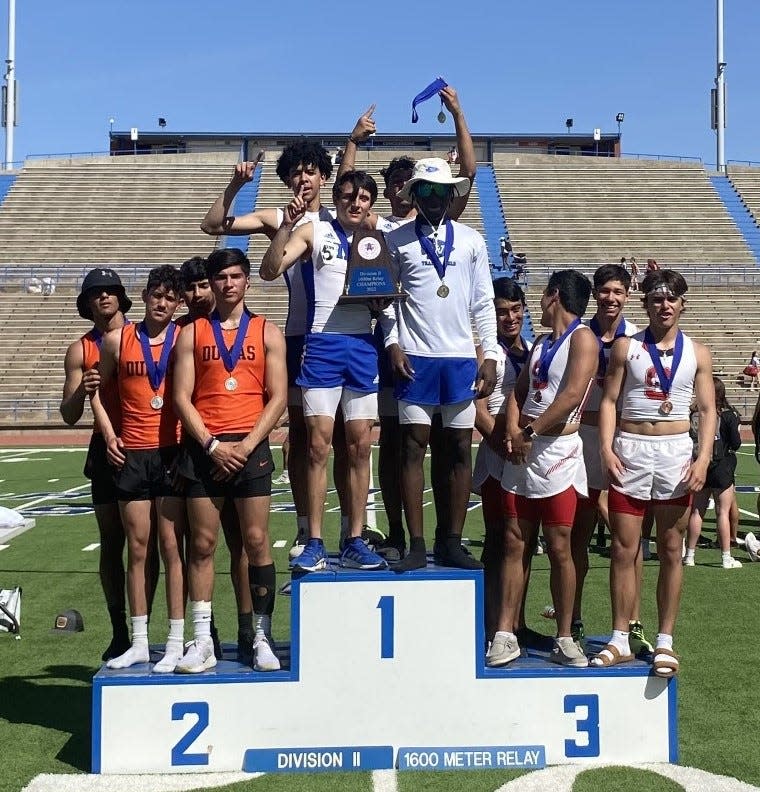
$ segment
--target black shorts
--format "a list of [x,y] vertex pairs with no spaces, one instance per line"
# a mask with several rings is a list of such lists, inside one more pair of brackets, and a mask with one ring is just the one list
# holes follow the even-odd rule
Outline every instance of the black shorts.
[[106,445],[103,435],[99,433],[92,433],[85,462],[83,473],[91,481],[91,491],[92,503],[96,506],[100,505],[115,504],[118,499],[114,478],[114,468],[110,464],[107,457]]
[[718,492],[722,492],[735,483],[735,471],[737,462],[736,455],[730,454],[717,462],[708,466],[705,485],[705,489],[711,489]]
[[[213,460],[194,439],[187,437],[183,442],[179,465],[179,472],[185,479],[184,495],[188,498],[216,497],[243,498],[267,496],[271,495],[271,477],[274,467],[268,439],[261,442],[250,455],[244,467],[230,479],[218,482],[212,478]],[[217,434],[217,439],[226,442],[235,442],[243,439],[247,434]]]
[[125,450],[126,460],[122,468],[114,472],[114,480],[119,501],[151,500],[156,498],[177,495],[173,484],[176,462],[180,446],[170,446],[165,448]]

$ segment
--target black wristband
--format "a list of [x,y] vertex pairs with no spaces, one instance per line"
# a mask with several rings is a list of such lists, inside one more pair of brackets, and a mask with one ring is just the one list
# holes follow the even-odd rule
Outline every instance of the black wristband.
[[535,433],[533,426],[529,424],[523,428],[522,432],[523,436],[526,440],[531,440]]

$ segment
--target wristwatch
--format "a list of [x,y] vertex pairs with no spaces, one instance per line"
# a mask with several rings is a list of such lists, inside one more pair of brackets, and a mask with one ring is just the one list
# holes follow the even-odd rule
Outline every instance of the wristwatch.
[[528,424],[522,429],[522,433],[523,437],[527,440],[531,440],[536,433],[532,425]]

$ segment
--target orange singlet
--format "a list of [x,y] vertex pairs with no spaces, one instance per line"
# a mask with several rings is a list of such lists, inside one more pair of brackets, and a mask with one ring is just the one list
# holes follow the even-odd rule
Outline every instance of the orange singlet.
[[[156,393],[152,388],[147,373],[141,345],[137,333],[138,325],[132,324],[123,328],[121,338],[118,377],[118,387],[122,411],[121,438],[126,449],[154,449],[176,445],[179,440],[179,423],[171,397],[171,367]],[[152,360],[159,361],[164,344],[151,345]],[[155,396],[165,400],[162,407],[155,409],[150,405]],[[175,342],[179,332],[177,328],[174,338]]]
[[[232,372],[228,373],[220,357],[210,321],[205,317],[196,319],[192,325],[195,334],[194,345],[195,385],[192,400],[193,404],[203,420],[207,430],[213,435],[220,434],[249,433],[257,422],[266,403],[265,372],[264,317],[251,314],[240,356]],[[231,349],[238,329],[222,329],[225,343]],[[237,385],[234,390],[225,389],[225,383],[231,376],[236,380]]]
[[[116,380],[110,380],[100,392],[102,403],[110,419],[115,432],[119,434],[121,426],[121,407]],[[94,327],[80,338],[83,349],[83,370],[85,371],[97,366],[100,360],[100,345],[104,336]],[[98,428],[93,428],[93,433],[102,434]]]

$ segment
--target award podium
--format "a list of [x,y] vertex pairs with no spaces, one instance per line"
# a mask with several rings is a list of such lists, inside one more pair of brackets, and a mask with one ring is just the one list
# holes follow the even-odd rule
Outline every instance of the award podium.
[[531,651],[502,669],[485,667],[482,572],[431,567],[410,573],[343,571],[334,564],[329,571],[307,574],[292,581],[291,642],[276,645],[284,670],[262,674],[231,660],[221,661],[212,671],[196,675],[152,675],[149,663],[117,672],[103,668],[93,679],[92,772],[114,774],[232,771],[265,772],[308,772],[389,769],[535,769],[561,763],[636,763],[677,761],[676,679],[658,679],[646,663],[636,662],[605,669],[569,669],[549,663],[546,654]]

